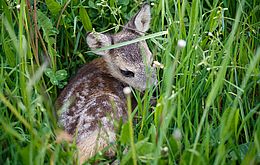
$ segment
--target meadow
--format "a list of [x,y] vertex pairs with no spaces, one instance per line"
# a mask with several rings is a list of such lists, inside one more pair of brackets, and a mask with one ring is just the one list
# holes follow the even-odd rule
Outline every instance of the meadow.
[[[157,70],[158,85],[142,93],[133,90],[132,94],[137,100],[137,107],[131,110],[131,116],[128,122],[118,127],[117,142],[109,147],[116,147],[116,156],[110,160],[101,152],[84,164],[106,164],[116,162],[123,164],[179,164],[183,165],[210,164],[260,164],[260,32],[260,4],[258,0],[150,0],[152,20],[145,38],[153,55],[155,60],[161,63]],[[69,140],[57,123],[57,113],[54,105],[57,97],[62,89],[82,65],[98,57],[86,45],[86,34],[91,31],[115,33],[121,30],[124,25],[142,5],[141,0],[29,0],[0,0],[0,164],[7,165],[24,164],[28,165],[41,164],[78,164],[76,143]],[[149,103],[156,98],[156,105]]]

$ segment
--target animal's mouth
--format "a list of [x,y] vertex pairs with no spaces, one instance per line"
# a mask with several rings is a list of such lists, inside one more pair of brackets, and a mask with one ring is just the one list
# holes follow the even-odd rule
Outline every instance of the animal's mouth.
[[141,76],[141,77],[144,76],[144,78],[142,78],[144,81],[145,79],[145,81],[134,84],[139,86],[139,88],[135,88],[142,92],[143,91],[147,90],[148,89],[152,88],[152,87],[157,85],[158,81],[156,77],[156,74],[154,69],[153,71],[147,74]]

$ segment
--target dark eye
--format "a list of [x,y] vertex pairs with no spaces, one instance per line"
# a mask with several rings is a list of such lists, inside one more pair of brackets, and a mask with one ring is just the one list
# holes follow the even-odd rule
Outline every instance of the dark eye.
[[122,74],[123,75],[126,77],[134,77],[134,73],[130,71],[126,70],[124,70],[120,69],[120,71]]

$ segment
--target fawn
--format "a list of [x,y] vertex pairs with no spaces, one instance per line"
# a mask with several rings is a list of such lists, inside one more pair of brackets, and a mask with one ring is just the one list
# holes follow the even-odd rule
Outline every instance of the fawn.
[[[152,61],[152,55],[145,41],[142,41],[110,50],[100,51],[96,53],[103,58],[98,58],[87,64],[82,67],[61,93],[56,102],[57,107],[63,109],[59,117],[59,122],[69,134],[76,138],[76,142],[79,152],[79,159],[81,163],[97,153],[99,151],[103,149],[116,139],[116,135],[114,126],[114,122],[121,120],[126,121],[127,117],[127,112],[126,99],[122,89],[127,86],[131,86],[139,91],[143,91],[148,87],[147,84],[156,84],[156,79],[155,68],[151,67]],[[150,18],[150,5],[144,4],[140,10],[124,27],[122,31],[114,35],[104,34],[93,32],[88,34],[86,39],[89,47],[93,50],[106,46],[134,39],[143,35],[149,28]],[[147,67],[150,72],[150,74],[147,74]]]

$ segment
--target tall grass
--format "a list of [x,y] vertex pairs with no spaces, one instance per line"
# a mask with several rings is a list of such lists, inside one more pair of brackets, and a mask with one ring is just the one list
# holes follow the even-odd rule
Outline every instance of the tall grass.
[[[124,123],[118,135],[118,140],[116,144],[117,156],[112,159],[108,159],[100,152],[87,163],[97,163],[104,164],[118,161],[123,164],[260,164],[260,98],[259,94],[260,72],[260,51],[259,47],[260,33],[260,3],[256,0],[243,0],[237,1],[217,0],[209,1],[195,0],[191,1],[185,0],[151,0],[152,8],[152,20],[149,35],[138,40],[146,39],[155,59],[163,64],[163,68],[157,70],[158,82],[157,88],[150,89],[141,95],[137,90],[133,94],[138,103],[136,108],[132,110],[133,123]],[[66,84],[69,78],[74,75],[79,67],[97,57],[89,49],[85,42],[86,33],[94,28],[97,32],[106,31],[113,33],[118,32],[122,26],[138,9],[141,5],[141,0],[118,1],[110,0],[95,1],[91,0],[83,1],[78,0],[58,1],[54,0],[38,1],[16,1],[2,0],[0,4],[0,110],[0,164],[77,164],[77,151],[75,143],[70,143],[57,125],[56,112],[53,106],[59,92]],[[155,92],[157,102],[155,106],[149,104],[152,99]],[[186,40],[186,47],[178,46],[178,40]],[[129,126],[133,125],[133,129],[129,135]]]

